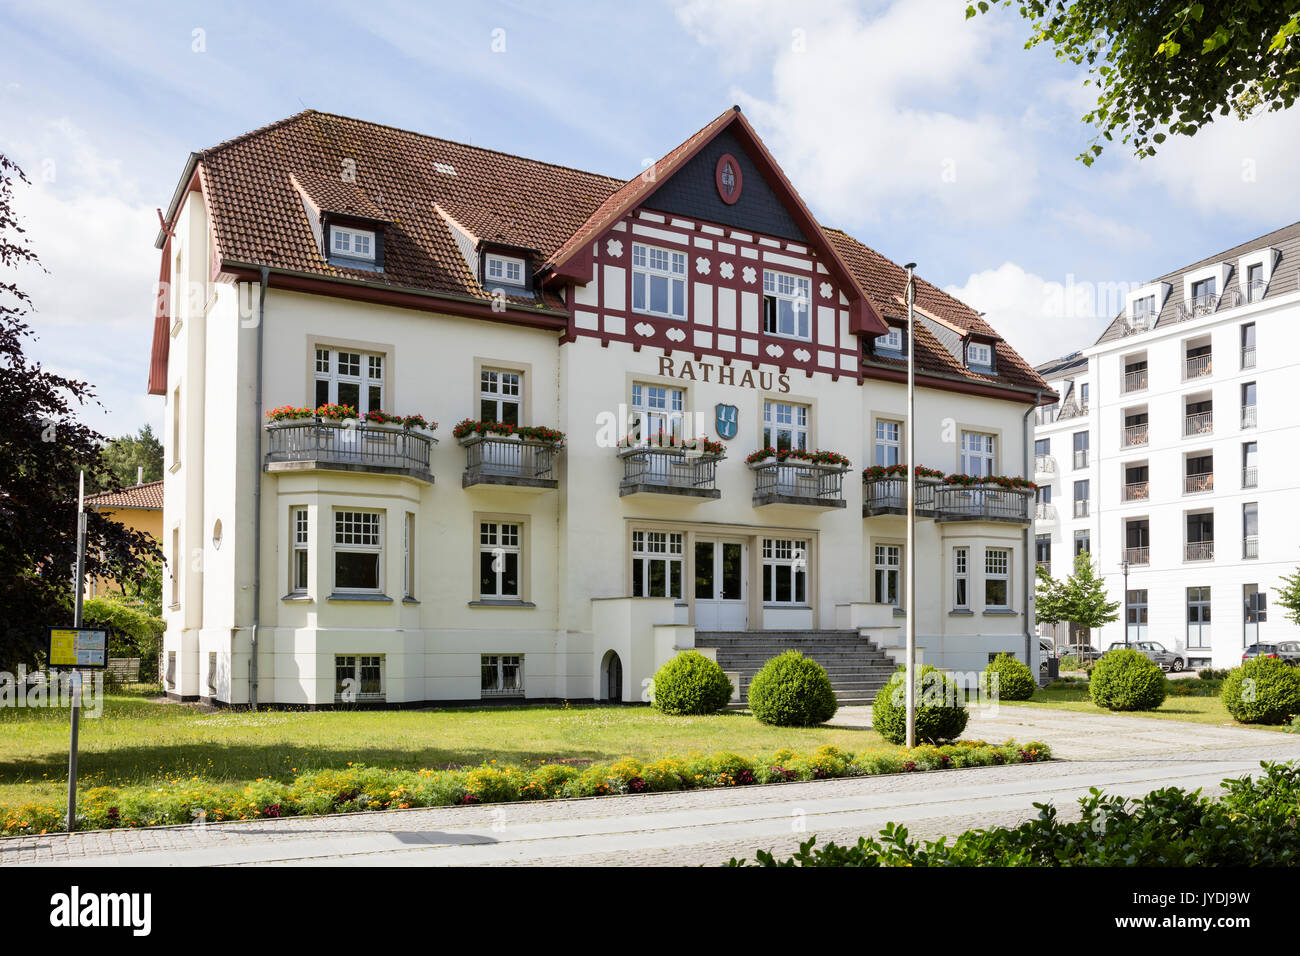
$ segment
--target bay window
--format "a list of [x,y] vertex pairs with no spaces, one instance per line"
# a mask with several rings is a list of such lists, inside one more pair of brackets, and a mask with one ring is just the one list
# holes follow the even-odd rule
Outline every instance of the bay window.
[[334,554],[334,590],[338,592],[379,592],[381,588],[382,516],[380,512],[341,510],[334,513],[335,527]]
[[1009,549],[987,548],[986,553],[985,584],[985,608],[991,610],[1004,610],[1010,608],[1010,553]]

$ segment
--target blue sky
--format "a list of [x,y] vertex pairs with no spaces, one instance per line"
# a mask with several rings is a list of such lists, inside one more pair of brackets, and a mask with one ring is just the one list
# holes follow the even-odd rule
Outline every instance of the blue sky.
[[1295,111],[1240,122],[1229,118],[1143,162],[1114,146],[1090,169],[1073,159],[1092,135],[1077,119],[1091,103],[1082,75],[1044,49],[1025,51],[1026,25],[1008,10],[966,22],[963,0],[804,3],[734,0],[621,3],[168,3],[0,3],[0,150],[22,163],[33,183],[18,205],[49,273],[24,278],[37,303],[35,355],[54,369],[92,381],[106,407],[85,413],[91,424],[110,435],[162,422],[162,399],[145,395],[153,282],[157,275],[155,206],[167,206],[187,154],[310,106],[627,178],[735,102],[741,105],[817,216],[899,261],[916,260],[922,275],[975,305],[1027,357],[1037,362],[1090,343],[1110,314],[1110,305],[1085,295],[1063,303],[1062,288],[1087,291],[1087,283],[1137,283],[1300,218],[1300,193],[1292,176],[1300,129]]

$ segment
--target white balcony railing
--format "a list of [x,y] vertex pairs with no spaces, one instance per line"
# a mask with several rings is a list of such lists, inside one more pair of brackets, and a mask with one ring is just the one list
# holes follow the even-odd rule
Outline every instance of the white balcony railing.
[[1186,415],[1184,421],[1184,437],[1209,434],[1213,432],[1213,411],[1207,411]]
[[1255,559],[1259,557],[1259,539],[1257,535],[1247,535],[1243,537],[1243,558],[1248,559]]
[[1242,470],[1242,475],[1241,480],[1243,489],[1257,487],[1258,483],[1257,466],[1245,466]]
[[1089,501],[1086,499],[1078,499],[1073,501],[1073,517],[1078,518],[1087,517],[1089,514]]
[[1052,474],[1056,473],[1056,461],[1053,455],[1037,455],[1035,458],[1035,470],[1036,474]]
[[1123,501],[1137,501],[1149,499],[1149,481],[1136,481],[1126,483],[1123,487]]
[[1245,429],[1257,427],[1257,405],[1254,404],[1242,405],[1241,414],[1241,427]]
[[1212,492],[1214,487],[1214,477],[1212,473],[1197,474],[1187,475],[1184,480],[1184,494],[1188,495]]
[[1149,442],[1148,423],[1125,426],[1123,430],[1122,443],[1123,447],[1132,447],[1145,445]]
[[1149,547],[1130,547],[1123,550],[1123,562],[1132,565],[1148,565],[1150,562],[1150,551]]
[[1078,469],[1087,467],[1088,463],[1088,449],[1081,449],[1073,451],[1073,468]]
[[1214,543],[1212,539],[1185,543],[1185,555],[1184,560],[1189,562],[1214,560]]
[[1147,369],[1138,369],[1124,372],[1123,391],[1127,393],[1144,390],[1148,387],[1148,376]]
[[1248,369],[1256,367],[1256,350],[1255,346],[1243,346],[1241,349],[1241,369]]
[[1187,357],[1185,361],[1185,378],[1192,379],[1206,376],[1212,372],[1212,356],[1208,354]]

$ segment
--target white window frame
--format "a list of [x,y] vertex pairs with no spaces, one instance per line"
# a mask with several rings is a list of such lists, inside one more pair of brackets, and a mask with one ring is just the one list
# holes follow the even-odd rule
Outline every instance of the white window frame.
[[[480,368],[479,385],[479,416],[485,420],[522,425],[523,375],[520,371],[509,369],[490,367]],[[484,403],[492,402],[496,407],[496,415],[490,417],[483,414]],[[509,422],[505,415],[506,406],[513,406],[515,414],[513,422]]]
[[[687,318],[687,299],[688,257],[686,252],[634,242],[632,252],[632,312],[683,321]],[[656,279],[663,279],[666,283],[666,310],[658,311],[651,308],[651,284]],[[638,280],[641,284],[640,293],[643,305],[637,308]],[[674,308],[674,301],[680,301],[680,311]]]
[[[525,697],[525,656],[521,654],[482,654],[480,665],[480,697]],[[483,686],[484,670],[490,666],[495,672],[494,687],[488,688]],[[506,686],[505,669],[508,665],[516,668],[514,686]]]
[[[1276,248],[1265,248],[1239,257],[1237,269],[1238,279],[1245,302],[1258,302],[1267,293],[1278,256]],[[1259,298],[1251,300],[1249,292],[1249,271],[1252,266],[1261,266],[1261,273],[1262,289]]]
[[403,530],[403,598],[409,600],[416,600],[416,555],[415,514],[411,512],[404,513]]
[[[985,580],[984,597],[986,610],[1010,610],[1012,601],[1011,584],[1011,548],[985,548]],[[1000,581],[1005,585],[1005,601],[1001,603],[991,603],[989,599],[989,584]]]
[[903,334],[901,329],[897,328],[891,328],[887,334],[878,336],[874,340],[874,349],[877,351],[889,351],[901,353],[903,349]]
[[[897,609],[903,609],[902,546],[895,544],[876,544],[873,548],[873,586],[877,603],[891,605]],[[893,600],[886,599],[892,583]]]
[[633,435],[640,440],[649,441],[661,434],[666,437],[683,438],[685,390],[662,384],[646,382],[633,382],[630,408],[629,423]]
[[[334,655],[335,669],[335,685],[334,698],[335,702],[343,702],[382,701],[386,700],[386,656],[381,654],[362,654],[340,653]],[[378,668],[378,690],[367,692],[361,690],[363,683],[363,668]],[[356,682],[357,691],[355,697],[348,699],[340,688],[341,672],[345,668],[351,671],[350,678]]]
[[[1211,647],[1213,619],[1212,608],[1212,586],[1202,585],[1200,586],[1188,586],[1185,590],[1186,624],[1186,645],[1188,649],[1202,649]],[[1193,636],[1193,608],[1197,609],[1197,620],[1195,624],[1195,643]],[[1197,600],[1193,600],[1192,591],[1203,592],[1203,598],[1198,594]],[[1204,614],[1199,613],[1204,608]]]
[[[808,565],[809,542],[805,539],[785,538],[763,538],[762,543],[762,557],[763,605],[770,607],[807,607],[810,602],[809,594]],[[789,599],[783,600],[777,597],[779,578],[788,575]]]
[[[765,269],[763,274],[764,282],[764,332],[768,335],[802,341],[811,341],[811,281],[809,277]],[[790,304],[790,331],[782,330],[781,303]],[[776,315],[770,323],[766,303],[770,297],[776,301]]]
[[[1162,310],[1172,287],[1170,283],[1160,282],[1129,291],[1126,295],[1126,312],[1129,328],[1147,330],[1151,328]],[[1138,310],[1137,304],[1151,298],[1151,308],[1149,312]]]
[[291,556],[289,572],[289,594],[307,594],[310,589],[310,521],[308,508],[304,506],[295,506],[290,508],[290,520]]
[[954,610],[969,610],[970,606],[969,573],[969,547],[954,547],[953,552],[953,604]]
[[875,465],[885,467],[904,462],[903,445],[903,435],[904,423],[896,420],[886,419],[877,419],[875,423],[875,432],[873,458]]
[[781,433],[790,433],[790,448],[809,450],[809,426],[811,415],[811,406],[798,403],[764,400],[763,409],[763,447],[782,448],[779,442]]
[[967,344],[966,353],[967,365],[973,367],[992,368],[993,354],[992,345],[972,342]]
[[[521,601],[523,597],[524,565],[524,527],[522,521],[480,520],[478,531],[479,540],[476,556],[475,572],[478,577],[478,599],[489,601]],[[493,555],[493,566],[492,571],[495,576],[495,590],[489,593],[482,590],[482,564],[485,553]],[[516,556],[515,591],[511,593],[505,590],[506,571],[504,557],[512,554]]]
[[[651,529],[634,529],[632,533],[631,572],[633,581],[632,594],[636,597],[670,597],[681,601],[685,592],[685,537],[684,533]],[[665,594],[650,594],[651,566],[659,563],[663,564]],[[677,593],[673,593],[674,570],[676,571]]]
[[330,237],[328,258],[336,257],[374,262],[376,257],[376,233],[372,230],[357,229],[349,226],[330,225]]
[[485,257],[484,273],[485,279],[485,284],[498,284],[519,287],[526,287],[525,262],[522,258],[512,257],[489,253]]
[[[357,414],[363,417],[367,412],[383,409],[386,397],[385,371],[386,355],[352,348],[340,348],[330,345],[315,345],[314,349],[313,380],[313,407],[320,406],[319,385],[326,384],[326,404],[339,404],[339,390],[341,385],[356,385],[358,391]],[[378,389],[378,401],[371,403],[371,389]]]
[[[333,510],[333,593],[346,594],[383,594],[384,584],[384,512],[372,509],[341,508]],[[375,554],[376,564],[376,587],[341,587],[338,582],[338,555],[345,553]],[[352,541],[340,541],[341,536],[351,536],[374,540]],[[348,524],[353,526],[350,530]]]
[[[997,436],[992,433],[964,430],[961,434],[960,457],[959,467],[962,473],[979,477],[985,477],[996,474]],[[975,462],[983,463],[980,469],[973,468]]]

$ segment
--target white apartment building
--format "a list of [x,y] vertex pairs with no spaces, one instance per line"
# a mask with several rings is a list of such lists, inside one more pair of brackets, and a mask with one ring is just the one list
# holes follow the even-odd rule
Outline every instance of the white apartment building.
[[[1051,480],[1054,514],[1040,513],[1035,528],[1038,560],[1050,560],[1054,576],[1065,576],[1077,542],[1087,541],[1115,599],[1125,599],[1125,619],[1101,629],[1093,643],[1148,638],[1178,651],[1190,667],[1238,665],[1245,645],[1295,636],[1295,627],[1269,606],[1269,593],[1300,561],[1300,415],[1288,384],[1300,369],[1300,223],[1233,247],[1128,292],[1125,310],[1090,348],[1038,369],[1064,397],[1058,414],[1043,413],[1035,435],[1041,455],[1039,481]],[[1075,396],[1086,386],[1087,400],[1069,406],[1071,382]]]
[[[729,110],[628,182],[311,110],[190,157],[157,240],[163,259],[149,389],[167,399],[165,682],[170,695],[234,705],[414,704],[492,699],[637,701],[658,665],[684,648],[716,655],[721,634],[834,643],[898,659],[906,613],[914,612],[924,661],[973,670],[1003,650],[1037,663],[1031,623],[1030,496],[1006,483],[925,483],[926,511],[918,531],[919,607],[904,608],[905,532],[898,475],[865,476],[863,467],[904,461],[906,273],[898,265],[813,218],[739,110]],[[1030,411],[1046,391],[1041,379],[977,313],[925,282],[917,282],[918,462],[932,469],[984,478],[1026,473]]]

